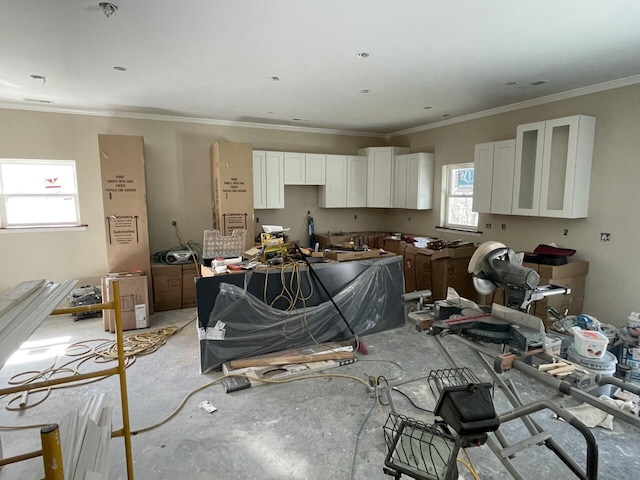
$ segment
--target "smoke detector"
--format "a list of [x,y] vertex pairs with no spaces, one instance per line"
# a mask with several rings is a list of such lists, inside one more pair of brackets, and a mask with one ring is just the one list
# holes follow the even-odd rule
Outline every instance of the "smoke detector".
[[101,9],[107,18],[116,13],[118,9],[118,6],[112,3],[108,2],[100,2],[98,5]]

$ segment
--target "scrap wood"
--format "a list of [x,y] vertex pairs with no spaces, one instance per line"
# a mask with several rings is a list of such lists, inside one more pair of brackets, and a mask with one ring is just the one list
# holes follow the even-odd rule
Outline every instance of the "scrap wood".
[[567,366],[568,364],[564,362],[556,362],[558,363],[554,363],[542,364],[538,365],[538,370],[543,372],[555,369],[556,368],[564,366]]
[[577,368],[573,365],[568,365],[550,370],[547,373],[553,376],[566,373],[572,373]]
[[353,352],[329,352],[306,355],[292,355],[275,357],[259,358],[248,358],[229,361],[229,365],[231,369],[237,369],[250,367],[273,366],[303,363],[316,362],[330,360],[351,360],[355,357]]

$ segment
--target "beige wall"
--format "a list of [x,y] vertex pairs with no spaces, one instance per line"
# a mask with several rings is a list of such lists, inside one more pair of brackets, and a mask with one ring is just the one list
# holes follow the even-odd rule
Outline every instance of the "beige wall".
[[[640,85],[548,104],[395,138],[391,144],[411,147],[413,151],[435,152],[436,166],[434,209],[430,211],[367,209],[322,209],[317,207],[317,186],[285,186],[285,210],[257,210],[256,215],[262,224],[280,224],[290,227],[292,237],[306,243],[307,210],[314,216],[317,232],[348,230],[382,230],[418,233],[443,238],[463,238],[474,241],[498,240],[517,250],[532,250],[537,244],[554,242],[577,250],[576,258],[590,261],[584,310],[608,323],[623,324],[630,311],[640,309],[640,303],[635,288],[640,282],[640,255],[635,252],[640,226],[636,210],[640,204],[640,195],[637,185],[640,174]],[[144,140],[151,252],[166,249],[179,243],[170,221],[177,220],[185,240],[202,241],[202,231],[212,226],[209,148],[216,141],[248,142],[257,149],[355,154],[358,148],[385,144],[384,140],[366,137],[303,133],[265,129],[229,127],[188,123],[33,112],[0,109],[0,157],[72,159],[77,161],[82,221],[90,226],[81,232],[24,233],[0,234],[2,265],[0,272],[0,292],[26,279],[45,278],[56,281],[103,275],[106,268],[105,245],[97,139],[98,133],[142,135]],[[589,218],[568,220],[507,216],[481,215],[482,237],[464,237],[435,230],[439,222],[441,167],[445,164],[473,161],[473,147],[476,143],[513,138],[518,124],[574,114],[592,115],[597,117]],[[599,241],[599,232],[611,232],[611,241],[605,244]]]
[[[473,241],[497,240],[518,251],[532,251],[538,244],[555,242],[559,246],[577,249],[576,258],[590,262],[590,271],[587,277],[584,311],[607,323],[622,325],[631,311],[640,309],[640,294],[636,289],[640,284],[640,254],[636,250],[640,235],[640,190],[637,185],[640,178],[640,86],[632,86],[557,102],[413,134],[401,139],[409,142],[413,151],[435,152],[436,165],[434,210],[424,212],[409,212],[396,216],[392,226],[394,230],[415,232],[452,239],[457,237]],[[596,124],[588,218],[570,220],[484,214],[480,215],[479,225],[483,232],[481,237],[444,234],[433,227],[440,222],[440,185],[443,165],[447,164],[473,161],[474,144],[478,143],[515,138],[517,125],[537,121],[567,116],[577,114],[596,116]],[[600,232],[611,232],[611,242],[600,242]],[[500,229],[503,223],[507,230]]]
[[[230,127],[191,123],[76,115],[0,109],[0,158],[68,159],[76,161],[82,222],[88,224],[86,231],[60,231],[48,233],[0,233],[0,249],[2,256],[0,275],[0,292],[25,280],[39,278],[60,281],[70,278],[94,278],[105,274],[107,270],[100,170],[98,152],[98,134],[123,134],[144,136],[145,165],[151,253],[180,245],[171,220],[176,220],[184,239],[201,243],[204,229],[212,228],[210,146],[216,141],[244,142],[253,144],[255,149],[355,154],[359,148],[385,144],[381,138],[291,132],[278,130]],[[315,214],[317,203],[317,186],[295,193],[295,187],[287,187],[287,203],[295,213],[287,213],[282,223],[299,229],[310,208]],[[328,223],[331,212],[322,215],[325,229],[332,228]],[[267,223],[280,222],[281,217],[274,215]],[[365,210],[362,216],[373,219],[373,214]],[[261,221],[268,220],[270,211],[266,211]],[[351,227],[346,221],[339,228]]]

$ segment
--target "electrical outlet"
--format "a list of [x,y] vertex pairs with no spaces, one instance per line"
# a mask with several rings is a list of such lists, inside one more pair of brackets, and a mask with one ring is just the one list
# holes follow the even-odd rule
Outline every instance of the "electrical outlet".
[[485,228],[487,229],[491,229],[492,225],[491,223],[487,223],[486,225],[485,223]]
[[601,233],[600,236],[600,240],[603,242],[610,241],[610,233]]
[[258,223],[259,223],[259,217],[255,217],[255,222]]
[[566,236],[568,235],[568,229],[564,228],[566,229],[563,229],[563,235]]
[[507,229],[507,225],[506,224],[502,224],[501,227],[502,230],[506,230]]
[[172,226],[176,227],[177,225],[177,221],[173,220],[172,221]]

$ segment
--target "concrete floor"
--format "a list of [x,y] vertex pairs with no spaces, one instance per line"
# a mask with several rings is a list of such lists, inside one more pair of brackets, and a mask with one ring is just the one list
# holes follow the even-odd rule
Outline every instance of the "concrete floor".
[[[382,472],[386,451],[381,428],[389,412],[389,406],[375,406],[364,427],[354,456],[357,434],[375,401],[362,384],[345,378],[318,378],[277,385],[266,385],[226,395],[218,383],[194,394],[175,417],[156,429],[134,436],[132,440],[135,478],[146,479],[349,479],[370,480],[391,478]],[[219,373],[199,375],[199,350],[195,323],[191,323],[153,354],[140,357],[127,371],[131,425],[134,431],[160,421],[172,412],[190,391],[219,377]],[[327,371],[364,378],[368,375],[400,380],[428,375],[429,370],[449,367],[440,357],[431,337],[408,326],[364,337],[370,352],[356,363]],[[613,431],[593,428],[600,450],[599,479],[636,478],[640,467],[640,431],[616,419]],[[54,391],[43,404],[19,413],[0,410],[0,425],[11,425],[55,422],[66,410],[82,406],[93,392],[109,391],[116,406],[119,398],[117,378],[113,377],[85,386]],[[30,340],[72,336],[68,343],[95,338],[114,338],[102,330],[102,319],[90,319],[74,322],[70,316],[49,317]],[[516,456],[514,462],[526,478],[575,478],[550,451],[543,447],[533,447]],[[533,415],[579,463],[585,465],[584,441],[571,426],[551,418],[549,410]],[[0,431],[5,457],[39,449],[38,430]],[[481,478],[498,480],[512,478],[489,449],[484,447],[467,449]],[[42,478],[44,472],[39,458],[4,467],[0,472],[0,480]],[[515,371],[503,374],[512,378],[525,402],[553,395],[552,391]],[[195,317],[195,308],[154,314],[151,329],[172,325],[184,325]],[[110,479],[126,479],[123,440],[116,438],[110,442]],[[465,347],[445,338],[445,344],[452,355],[484,380],[490,380]],[[51,359],[7,365],[0,372],[0,385],[5,385],[10,377],[22,371],[46,368],[52,363]],[[432,406],[434,401],[425,385],[412,384],[402,388],[421,405]],[[420,416],[402,396],[394,396],[397,409],[408,416]],[[510,440],[524,435],[522,424],[516,421],[503,426]],[[509,408],[501,393],[497,391],[495,401],[499,414]],[[205,399],[219,409],[210,415],[197,406]],[[114,427],[120,428],[120,408],[115,406]],[[579,404],[567,396],[562,401],[569,406]],[[461,467],[461,478],[470,479],[470,475]]]

